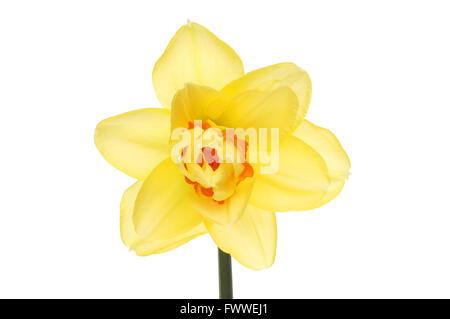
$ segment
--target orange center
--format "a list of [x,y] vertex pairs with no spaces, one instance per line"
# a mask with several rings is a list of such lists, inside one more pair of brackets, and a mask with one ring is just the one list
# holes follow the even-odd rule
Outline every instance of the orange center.
[[[197,195],[208,197],[219,204],[223,204],[228,198],[232,196],[236,188],[244,179],[253,177],[254,173],[254,169],[248,161],[248,142],[244,139],[240,138],[234,134],[226,134],[225,129],[220,128],[210,121],[200,123],[196,122],[189,122],[187,128],[192,140],[202,143],[197,154],[191,145],[184,146],[181,150],[181,162],[178,166],[185,176],[185,180],[188,184],[192,185]],[[233,153],[239,161],[229,157],[226,150],[232,148]],[[194,128],[201,128],[200,134],[194,134]],[[195,162],[190,161],[195,157]],[[227,130],[229,133],[234,131]],[[190,156],[193,152],[194,157]]]

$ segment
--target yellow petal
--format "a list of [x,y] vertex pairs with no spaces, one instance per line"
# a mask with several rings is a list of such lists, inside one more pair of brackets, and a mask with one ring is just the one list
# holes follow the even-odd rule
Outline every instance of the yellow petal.
[[327,167],[323,159],[315,150],[299,139],[289,135],[285,140],[280,143],[279,156],[279,169],[277,173],[269,174],[259,174],[256,176],[251,198],[249,203],[257,207],[271,211],[278,211],[305,210],[315,208],[319,206],[320,202],[327,192],[330,182]]
[[136,232],[141,237],[145,237],[150,240],[167,239],[182,235],[191,230],[201,223],[202,219],[201,215],[192,208],[187,193],[190,189],[189,185],[185,182],[184,177],[179,171],[170,157],[163,161],[155,168],[144,182],[137,196],[134,208],[133,220]]
[[236,222],[230,225],[221,225],[205,220],[205,224],[211,236],[219,248],[223,251],[230,254],[240,263],[246,267],[255,270],[263,269],[271,266],[274,262],[276,251],[277,231],[275,214],[252,206],[248,205],[242,217]]
[[327,203],[338,195],[342,189],[346,179],[349,175],[350,161],[345,151],[336,137],[332,132],[324,128],[319,127],[306,120],[304,120],[294,132],[293,135],[306,143],[317,151],[324,160],[328,168],[331,181],[329,189],[326,195],[322,200],[320,205]]
[[103,156],[110,164],[132,177],[143,180],[161,160],[165,159],[170,153],[169,143],[170,131],[170,111],[164,109],[150,108],[148,109],[142,109],[126,113],[106,119],[99,123],[95,132],[95,143],[98,149]]
[[120,227],[121,237],[124,244],[128,247],[133,247],[137,245],[141,240],[141,239],[135,230],[132,218],[135,200],[138,193],[143,183],[142,181],[138,181],[126,190],[123,195],[120,205]]
[[134,206],[135,201],[138,193],[142,187],[143,181],[138,181],[125,191],[121,201],[120,226],[121,237],[124,244],[131,249],[135,251],[137,255],[144,256],[152,254],[161,253],[171,250],[207,232],[205,227],[202,222],[190,230],[183,234],[164,239],[156,239],[142,238],[136,233],[132,219]]
[[183,88],[185,83],[189,82],[208,86],[215,89],[220,89],[233,80],[243,75],[243,65],[239,57],[230,47],[201,25],[194,23],[190,23],[180,28],[170,42],[164,53],[155,65],[153,72],[153,83],[156,94],[162,105],[170,108],[172,99],[177,91]]
[[172,130],[176,128],[186,128],[189,121],[200,120],[205,121],[209,119],[215,121],[217,117],[223,113],[229,103],[229,99],[224,95],[218,91],[208,87],[189,83],[187,83],[182,90],[178,91],[173,100],[171,116],[171,126]]
[[227,127],[234,128],[265,128],[269,129],[278,127],[280,136],[283,137],[295,130],[301,120],[297,115],[298,111],[298,99],[292,90],[286,86],[281,86],[270,91],[260,91],[254,90],[246,91],[233,98],[228,107],[217,120],[217,124]]
[[278,64],[259,69],[248,73],[242,77],[230,83],[222,89],[222,92],[230,97],[233,97],[248,90],[269,91],[281,86],[289,86],[296,95],[298,99],[298,104],[299,104],[297,117],[303,119],[308,109],[312,92],[312,86],[311,81],[307,73],[293,63],[281,63]]
[[226,225],[231,224],[241,217],[247,205],[251,192],[253,182],[253,178],[247,178],[238,185],[233,195],[220,204],[209,197],[202,196],[192,191],[190,195],[193,207],[207,219],[215,223]]

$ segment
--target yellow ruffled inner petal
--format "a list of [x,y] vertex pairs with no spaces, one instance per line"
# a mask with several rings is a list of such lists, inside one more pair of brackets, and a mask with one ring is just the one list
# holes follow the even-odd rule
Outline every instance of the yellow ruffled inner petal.
[[236,187],[233,194],[225,200],[220,202],[214,200],[210,197],[203,196],[192,190],[190,194],[192,205],[195,209],[207,219],[219,224],[228,225],[233,223],[241,217],[247,205],[251,193],[253,182],[253,178],[243,180],[237,187]]
[[281,63],[258,69],[248,73],[224,87],[221,91],[223,93],[231,98],[236,96],[246,91],[253,90],[261,91],[261,92],[273,90],[281,86],[288,86],[296,95],[298,99],[297,119],[303,119],[307,112],[312,94],[312,86],[311,81],[306,71],[292,63]]
[[177,128],[187,127],[189,122],[200,120],[204,121],[211,120],[216,120],[226,109],[229,103],[229,99],[224,95],[218,91],[209,87],[198,85],[191,83],[187,83],[182,90],[178,91],[174,98],[172,103],[171,122],[171,129],[173,130]]
[[277,88],[269,91],[260,91],[254,90],[246,91],[234,97],[224,112],[217,118],[216,122],[220,125],[231,128],[240,128],[244,129],[253,128],[257,129],[262,128],[270,129],[275,128],[279,129],[279,135],[281,139],[295,130],[302,119],[297,116],[298,110],[298,100],[294,92],[287,86],[281,86]]

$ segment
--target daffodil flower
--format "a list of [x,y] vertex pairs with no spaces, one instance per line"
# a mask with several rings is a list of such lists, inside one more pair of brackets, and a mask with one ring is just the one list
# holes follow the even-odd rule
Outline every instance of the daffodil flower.
[[[271,266],[275,259],[277,239],[276,212],[311,210],[327,203],[339,194],[348,175],[350,164],[348,157],[335,136],[328,130],[317,126],[304,119],[311,99],[311,82],[307,73],[293,63],[276,64],[244,74],[243,65],[238,55],[230,47],[201,25],[189,22],[178,30],[153,70],[153,84],[157,97],[164,108],[148,108],[133,111],[109,118],[99,123],[95,133],[95,144],[105,159],[115,167],[137,180],[123,195],[120,210],[121,237],[125,245],[141,256],[166,252],[208,232],[218,247],[248,268],[257,270]],[[192,133],[196,128],[202,137],[210,127],[223,131],[227,128],[277,129],[279,133],[278,170],[270,174],[262,174],[261,163],[249,163],[246,150],[238,147],[236,141],[223,140],[243,158],[242,162],[224,163],[218,160],[222,153],[220,148],[202,147],[199,162],[189,162],[184,156],[184,147],[179,155],[180,162],[174,162],[172,154],[174,146],[173,133],[178,127]]]

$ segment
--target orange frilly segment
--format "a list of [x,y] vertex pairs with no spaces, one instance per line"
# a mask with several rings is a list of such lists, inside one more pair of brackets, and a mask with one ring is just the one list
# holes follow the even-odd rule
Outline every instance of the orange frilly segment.
[[[207,122],[195,121],[189,121],[185,133],[189,136],[181,139],[181,143],[186,142],[188,144],[182,144],[175,149],[180,153],[171,154],[178,160],[177,167],[184,176],[185,182],[192,188],[191,197],[194,207],[205,217],[218,223],[227,224],[231,223],[238,219],[244,209],[250,193],[252,181],[241,187],[242,183],[247,179],[251,179],[254,175],[253,166],[246,161],[247,144],[246,140],[241,141],[235,136],[231,138],[213,122],[209,120]],[[243,162],[233,161],[227,161],[227,148],[231,148],[236,159],[240,158]],[[202,143],[195,153],[196,146],[191,144],[192,140]],[[217,128],[216,135],[208,134],[211,128]],[[244,147],[237,147],[242,143]],[[196,136],[195,129],[199,130]]]

